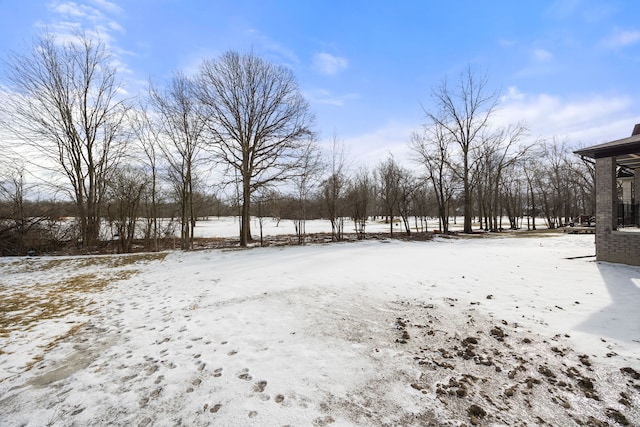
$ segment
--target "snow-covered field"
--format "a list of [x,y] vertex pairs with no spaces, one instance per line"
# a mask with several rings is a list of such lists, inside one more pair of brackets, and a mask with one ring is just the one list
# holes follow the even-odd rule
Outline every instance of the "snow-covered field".
[[[195,237],[237,237],[239,233],[238,217],[211,217],[206,220],[198,221],[195,228]],[[285,219],[280,220],[266,217],[262,219],[263,236],[290,235],[296,235],[294,221]],[[305,229],[307,234],[320,233],[332,233],[330,220],[308,220]],[[416,221],[415,217],[410,217],[409,223],[413,231],[433,231],[439,229],[438,219],[429,218],[424,222]],[[391,226],[382,219],[366,221],[366,233],[389,233]],[[449,227],[451,231],[463,231],[463,217],[451,218],[451,222]],[[260,233],[260,219],[253,217],[251,221],[251,232],[254,237],[258,237]],[[344,233],[355,233],[355,226],[353,221],[349,219],[344,219]],[[404,232],[404,226],[400,218],[395,218],[393,231],[400,234]],[[546,223],[539,217],[536,221],[537,230],[547,229]],[[508,218],[503,218],[504,227],[508,228]],[[523,229],[527,229],[526,219],[521,225]],[[478,229],[477,222],[473,229]]]
[[50,425],[195,426],[423,425],[640,425],[640,268],[594,262],[594,235],[536,235],[529,237],[458,238],[418,242],[382,240],[335,244],[118,256],[0,259],[0,425]]

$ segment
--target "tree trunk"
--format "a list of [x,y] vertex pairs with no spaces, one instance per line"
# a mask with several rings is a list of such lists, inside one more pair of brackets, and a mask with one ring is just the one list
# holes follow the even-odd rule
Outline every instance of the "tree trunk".
[[243,193],[241,225],[240,246],[245,247],[251,242],[250,221],[250,198],[251,194],[248,179],[243,179]]
[[468,186],[468,182],[465,182],[464,197],[465,195],[464,208],[464,233],[472,233],[472,203]]

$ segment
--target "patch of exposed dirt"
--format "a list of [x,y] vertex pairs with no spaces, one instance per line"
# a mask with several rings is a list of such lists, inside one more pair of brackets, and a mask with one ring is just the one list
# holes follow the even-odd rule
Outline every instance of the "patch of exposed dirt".
[[[640,425],[640,373],[632,367],[616,369],[592,356],[574,352],[566,335],[546,337],[517,324],[493,318],[476,308],[463,308],[455,298],[444,298],[439,304],[414,301],[397,301],[381,312],[389,314],[385,321],[388,329],[379,332],[374,339],[371,360],[364,354],[363,365],[381,363],[380,374],[363,378],[361,384],[341,395],[328,392],[319,409],[336,419],[345,419],[356,425],[401,426],[480,426],[505,425],[522,427],[535,425],[562,426],[623,426]],[[370,334],[374,331],[358,316],[353,321]],[[353,329],[355,325],[345,325],[344,330]],[[386,360],[386,354],[394,355]]]
[[395,328],[411,339],[396,340],[396,344],[409,352],[420,371],[419,377],[407,385],[407,393],[421,393],[425,406],[431,406],[438,415],[440,425],[506,425],[528,426],[524,419],[534,420],[541,425],[640,425],[640,373],[630,367],[617,370],[600,363],[588,355],[576,353],[568,344],[565,336],[557,335],[549,339],[536,334],[516,324],[488,319],[474,309],[464,310],[462,318],[452,318],[450,312],[430,304],[411,314],[407,313],[395,323]]

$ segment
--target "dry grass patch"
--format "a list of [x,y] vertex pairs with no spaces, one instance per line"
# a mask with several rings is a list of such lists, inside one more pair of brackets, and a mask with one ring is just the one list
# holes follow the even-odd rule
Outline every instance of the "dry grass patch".
[[125,279],[133,275],[136,271],[121,271],[123,272],[100,274],[81,274],[55,282],[43,283],[35,283],[31,285],[23,286],[13,292],[9,291],[3,296],[3,303],[0,309],[0,336],[6,336],[14,330],[28,330],[34,325],[42,321],[57,318],[62,318],[70,314],[82,314],[87,312],[87,306],[93,302],[90,295],[101,291],[112,282]]
[[[42,321],[64,317],[73,314],[89,314],[89,306],[95,302],[92,297],[114,282],[127,279],[137,272],[134,266],[162,260],[166,257],[166,253],[51,259],[26,259],[4,264],[0,270],[0,274],[5,277],[25,274],[18,284],[9,285],[0,283],[0,297],[2,301],[0,308],[0,337],[8,337],[11,332],[18,330],[28,330]],[[41,272],[46,271],[53,275],[64,276],[45,281],[29,282],[29,272]]]
[[548,229],[526,230],[520,230],[513,232],[514,237],[520,238],[543,237],[552,237],[562,235],[564,234],[564,229],[560,229],[556,228],[557,229]]
[[34,272],[48,271],[58,269],[80,269],[94,267],[110,267],[115,268],[128,266],[140,263],[144,264],[155,261],[162,261],[169,254],[165,252],[163,253],[149,253],[131,254],[90,256],[33,258],[29,257],[10,262],[0,265],[0,271],[4,274],[20,274]]
[[[81,332],[93,310],[101,292],[110,285],[135,275],[144,264],[161,261],[166,257],[168,253],[153,253],[149,254],[115,255],[89,257],[27,258],[0,263],[0,348],[5,348],[0,355],[8,355],[18,352],[34,354],[22,369],[22,373],[31,370],[44,360],[46,354],[63,341]],[[40,331],[37,327],[50,322],[64,323],[63,327],[54,327],[55,332],[51,334],[46,327]],[[14,337],[21,345],[19,350],[7,351],[4,343],[9,344]],[[32,350],[28,350],[32,336],[36,341],[45,343]],[[6,380],[0,376],[0,382]]]

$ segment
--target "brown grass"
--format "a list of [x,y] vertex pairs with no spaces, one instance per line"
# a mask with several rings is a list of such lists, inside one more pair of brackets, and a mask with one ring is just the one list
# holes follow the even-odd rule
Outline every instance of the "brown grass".
[[161,253],[146,253],[123,255],[110,255],[67,257],[53,257],[44,259],[40,258],[25,258],[15,261],[3,264],[0,270],[4,275],[46,271],[57,269],[79,269],[97,266],[100,267],[111,267],[115,268],[129,266],[138,263],[144,264],[155,261],[162,261],[169,254],[165,252]]
[[[154,253],[119,256],[110,256],[46,259],[25,259],[6,264],[0,270],[0,275],[7,277],[12,274],[25,274],[24,282],[17,285],[0,285],[0,297],[3,301],[0,305],[0,337],[7,337],[13,331],[30,329],[42,321],[60,318],[73,314],[82,314],[89,313],[89,306],[95,302],[93,298],[109,285],[120,280],[126,280],[138,271],[131,266],[164,260],[166,253]],[[64,274],[65,278],[39,282],[29,282],[29,272],[56,272]],[[99,266],[99,272],[94,268]],[[83,269],[92,269],[84,272]]]
[[[82,257],[38,258],[26,258],[11,262],[0,264],[0,277],[6,278],[7,282],[0,282],[0,339],[7,339],[14,331],[29,332],[42,322],[60,319],[71,326],[64,334],[49,338],[49,342],[41,347],[42,353],[36,354],[24,367],[24,371],[29,371],[45,358],[45,354],[61,342],[77,334],[86,323],[78,319],[64,319],[68,316],[92,314],[91,306],[95,304],[101,292],[110,285],[118,281],[127,279],[139,272],[137,266],[164,260],[168,253],[143,253],[130,255]],[[37,276],[39,281],[33,279],[33,272],[44,273]],[[0,355],[7,353],[0,349]]]

